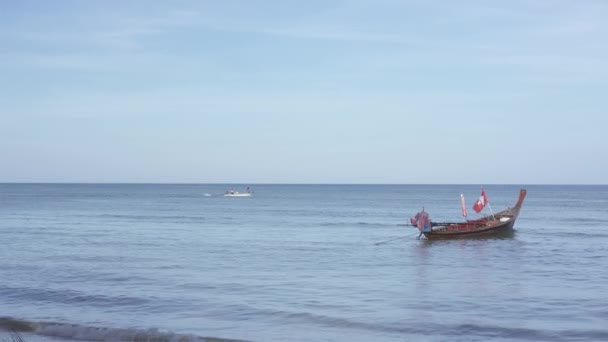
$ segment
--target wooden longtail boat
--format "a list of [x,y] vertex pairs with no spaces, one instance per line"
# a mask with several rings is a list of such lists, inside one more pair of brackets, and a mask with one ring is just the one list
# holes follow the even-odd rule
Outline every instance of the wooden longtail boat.
[[507,235],[512,233],[515,222],[518,216],[525,197],[527,192],[525,189],[521,189],[518,200],[514,207],[476,220],[468,220],[465,222],[449,222],[439,223],[431,222],[431,227],[430,231],[424,231],[420,228],[422,234],[428,239],[447,239]]

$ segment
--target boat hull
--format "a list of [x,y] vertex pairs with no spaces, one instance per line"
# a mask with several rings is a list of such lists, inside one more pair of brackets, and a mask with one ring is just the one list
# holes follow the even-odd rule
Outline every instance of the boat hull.
[[464,238],[487,237],[491,236],[494,237],[507,237],[513,235],[513,228],[516,220],[511,220],[504,224],[500,224],[493,226],[476,227],[469,229],[463,224],[464,228],[457,228],[445,232],[437,231],[423,234],[428,239],[455,239]]

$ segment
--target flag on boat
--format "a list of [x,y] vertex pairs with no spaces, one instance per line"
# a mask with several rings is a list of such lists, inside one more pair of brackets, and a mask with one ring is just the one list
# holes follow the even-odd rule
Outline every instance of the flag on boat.
[[461,203],[462,213],[463,217],[467,217],[467,211],[465,203],[464,195],[462,194],[460,195],[461,199]]
[[485,191],[482,187],[482,191],[481,194],[479,198],[474,205],[473,208],[476,211],[474,212],[480,213],[483,209],[488,203],[488,199],[485,193]]

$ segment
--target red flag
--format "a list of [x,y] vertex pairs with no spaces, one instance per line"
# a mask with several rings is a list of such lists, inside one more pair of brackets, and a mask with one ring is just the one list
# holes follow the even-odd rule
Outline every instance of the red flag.
[[482,187],[482,191],[481,194],[479,198],[474,205],[473,208],[477,213],[481,212],[484,207],[488,204],[488,199],[485,193],[485,191]]

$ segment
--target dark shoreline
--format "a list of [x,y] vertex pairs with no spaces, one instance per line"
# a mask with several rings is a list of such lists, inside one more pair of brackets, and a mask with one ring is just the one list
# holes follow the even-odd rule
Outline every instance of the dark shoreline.
[[0,336],[0,342],[25,342],[20,333],[25,333],[68,340],[81,341],[105,341],[110,340],[146,342],[150,341],[159,342],[166,342],[178,340],[185,342],[189,341],[214,342],[247,342],[245,340],[215,337],[200,336],[189,334],[181,334],[168,331],[162,331],[158,329],[124,328],[117,328],[90,326],[75,324],[42,321],[36,322],[13,318],[14,317],[0,317],[0,333],[5,331],[8,335],[8,339]]

